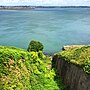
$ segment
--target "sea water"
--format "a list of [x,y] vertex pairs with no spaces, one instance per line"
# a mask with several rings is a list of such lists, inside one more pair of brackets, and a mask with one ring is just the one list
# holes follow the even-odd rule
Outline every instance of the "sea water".
[[0,45],[11,46],[19,47],[20,48],[27,49],[28,45],[31,40],[38,40],[43,43],[44,47],[44,52],[48,54],[53,54],[53,53],[61,51],[62,47],[65,45],[85,44],[90,44],[90,8],[49,8],[51,9],[47,8],[43,9],[44,8],[37,8],[39,9],[27,10],[0,10]]

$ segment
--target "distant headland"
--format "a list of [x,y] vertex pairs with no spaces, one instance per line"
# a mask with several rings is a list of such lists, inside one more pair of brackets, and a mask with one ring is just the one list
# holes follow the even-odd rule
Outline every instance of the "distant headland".
[[16,9],[18,10],[24,9],[28,9],[32,10],[30,9],[41,8],[90,8],[90,6],[0,6],[0,9],[10,9],[15,10],[13,9],[17,10]]

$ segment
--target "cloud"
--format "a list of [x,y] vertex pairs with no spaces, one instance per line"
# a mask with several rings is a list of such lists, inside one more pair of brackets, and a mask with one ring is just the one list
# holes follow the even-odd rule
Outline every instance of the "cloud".
[[90,0],[0,0],[0,5],[89,5],[90,7]]

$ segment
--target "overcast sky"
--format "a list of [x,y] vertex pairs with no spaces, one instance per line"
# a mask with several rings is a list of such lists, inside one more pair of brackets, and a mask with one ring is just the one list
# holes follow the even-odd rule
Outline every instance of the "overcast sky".
[[0,0],[0,5],[12,5],[10,6],[15,5],[34,5],[34,6],[38,5],[43,6],[43,5],[48,6],[90,6],[90,0]]

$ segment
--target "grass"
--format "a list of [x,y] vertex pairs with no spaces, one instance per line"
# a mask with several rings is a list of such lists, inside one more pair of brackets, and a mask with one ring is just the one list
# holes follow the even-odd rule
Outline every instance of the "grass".
[[90,74],[90,46],[82,46],[84,47],[79,48],[81,47],[78,48],[78,47],[68,49],[68,50],[63,51],[56,54],[54,55],[56,55],[60,58],[62,58],[70,63],[72,63],[78,65],[83,68],[84,71],[88,74]]

